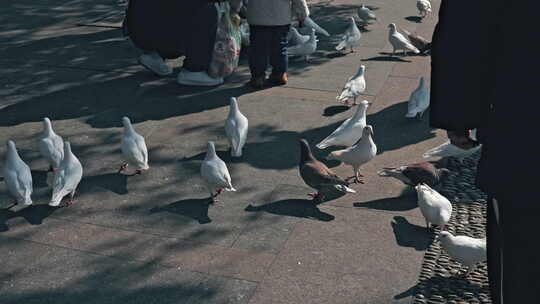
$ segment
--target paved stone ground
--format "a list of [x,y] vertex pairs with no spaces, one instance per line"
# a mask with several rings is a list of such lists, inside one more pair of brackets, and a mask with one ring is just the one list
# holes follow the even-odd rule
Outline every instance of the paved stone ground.
[[[0,143],[13,138],[22,157],[33,170],[36,205],[19,211],[0,211],[0,303],[384,303],[409,303],[429,240],[413,191],[394,180],[377,177],[376,172],[380,167],[421,160],[422,153],[445,140],[441,131],[429,128],[427,118],[422,122],[405,120],[406,100],[421,76],[429,76],[429,57],[415,56],[396,58],[388,57],[387,26],[390,22],[430,38],[437,16],[417,23],[416,0],[398,1],[369,0],[381,21],[369,27],[357,52],[336,58],[333,47],[359,3],[351,0],[311,2],[312,17],[335,36],[320,38],[320,46],[311,63],[291,62],[290,84],[255,92],[243,86],[250,76],[244,58],[237,74],[219,88],[191,88],[178,86],[174,79],[182,60],[169,61],[177,69],[172,77],[158,78],[137,64],[138,52],[117,28],[123,16],[123,3],[114,1],[51,0],[45,2],[4,0],[0,3],[2,28],[0,38]],[[336,198],[314,208],[306,198],[310,190],[297,175],[298,139],[302,136],[314,145],[353,113],[335,103],[336,92],[361,64],[366,64],[367,96],[373,105],[368,111],[368,122],[374,126],[379,155],[363,169],[367,184],[354,186],[359,193]],[[46,165],[39,156],[36,141],[44,115],[50,117],[57,132],[71,142],[75,153],[85,169],[75,206],[53,210],[47,206],[52,176],[45,173]],[[219,155],[227,162],[237,192],[222,195],[222,204],[208,207],[198,173],[207,140],[215,140]],[[151,169],[143,175],[130,177],[114,174],[121,162],[120,144],[121,116],[128,115],[148,143]],[[237,162],[230,159],[223,128],[230,96],[236,96],[251,125],[244,157]],[[351,169],[334,162],[327,163],[340,175],[349,177]],[[1,182],[0,203],[7,206],[9,199]],[[1,144],[0,154],[4,156],[5,146]],[[329,152],[317,151],[318,158]],[[436,12],[439,0],[432,1]]]

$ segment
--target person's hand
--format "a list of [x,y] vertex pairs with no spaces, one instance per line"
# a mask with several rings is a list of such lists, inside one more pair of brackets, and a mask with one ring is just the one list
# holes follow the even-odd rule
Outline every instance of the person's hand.
[[462,131],[447,131],[447,135],[451,143],[452,144],[462,149],[463,149],[467,150],[472,148],[475,146],[475,142],[470,138],[470,131],[472,130],[466,130]]
[[236,26],[240,26],[241,22],[242,21],[240,16],[236,13],[232,13],[230,17],[232,23]]

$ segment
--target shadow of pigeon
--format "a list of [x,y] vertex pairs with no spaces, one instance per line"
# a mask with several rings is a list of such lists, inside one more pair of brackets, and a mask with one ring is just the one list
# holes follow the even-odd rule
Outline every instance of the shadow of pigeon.
[[417,23],[421,23],[422,22],[422,18],[418,16],[410,16],[403,18],[409,21]]
[[278,215],[282,215],[303,218],[310,218],[322,221],[331,221],[335,219],[334,216],[320,210],[312,200],[298,199],[285,199],[283,200],[279,200],[274,202],[259,206],[248,205],[245,209],[246,212],[265,212]]
[[325,109],[323,115],[324,116],[333,116],[340,113],[344,112],[352,108],[349,108],[351,107],[338,105],[339,106],[330,106],[326,108]]
[[80,193],[86,192],[90,192],[92,187],[97,187],[102,188],[120,195],[124,195],[128,193],[127,186],[127,182],[129,175],[120,174],[116,173],[109,173],[105,174],[83,178],[81,182],[80,189]]
[[212,221],[208,215],[208,211],[210,203],[209,197],[204,199],[188,199],[182,200],[168,204],[164,206],[153,207],[150,211],[150,213],[166,212],[178,214],[196,220],[200,224],[206,224]]
[[397,244],[402,247],[406,247],[413,248],[418,251],[422,251],[427,250],[432,239],[432,235],[430,233],[426,233],[425,227],[417,226],[419,225],[412,224],[405,218],[401,216],[395,216],[391,223],[392,227],[396,240]]
[[343,57],[347,55],[349,53],[341,52],[333,52],[326,55],[327,58],[334,58]]
[[403,55],[399,54],[395,56],[391,56],[391,53],[385,53],[381,52],[380,54],[385,56],[380,56],[363,59],[360,61],[377,61],[396,62],[413,62],[409,60],[405,60],[396,56],[401,56]]
[[20,217],[24,218],[29,224],[34,225],[38,225],[42,224],[44,219],[50,216],[58,208],[52,207],[46,204],[41,204],[39,205],[23,206],[17,205],[9,209],[0,210],[0,232],[4,232],[10,230],[6,222],[10,219]]

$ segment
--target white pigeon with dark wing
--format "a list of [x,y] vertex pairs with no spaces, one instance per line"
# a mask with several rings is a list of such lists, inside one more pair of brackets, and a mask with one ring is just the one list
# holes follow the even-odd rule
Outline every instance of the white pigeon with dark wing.
[[330,146],[345,146],[349,147],[355,144],[362,137],[362,133],[366,125],[366,111],[370,104],[367,100],[363,100],[357,107],[357,109],[354,115],[346,120],[328,136],[315,146],[319,149],[324,149]]
[[4,178],[8,191],[15,200],[17,204],[31,205],[32,203],[31,195],[33,191],[32,178],[31,171],[29,167],[20,157],[13,141],[9,140],[7,143],[7,151],[4,168],[3,169]]
[[398,32],[395,24],[391,23],[388,27],[389,27],[389,41],[393,48],[392,56],[393,55],[395,55],[396,50],[403,50],[405,55],[408,51],[411,51],[417,54],[421,52],[405,37],[405,36]]
[[231,147],[231,157],[242,157],[242,150],[245,144],[247,138],[248,128],[248,119],[240,112],[236,98],[231,97],[230,102],[230,107],[228,117],[225,122],[225,130],[229,143]]
[[331,35],[325,30],[316,23],[309,17],[306,17],[303,23],[304,23],[304,25],[315,30],[316,32],[328,37]]
[[356,104],[356,98],[366,91],[365,69],[366,69],[365,65],[360,65],[357,73],[349,78],[342,89],[340,93],[336,98],[338,101],[342,102],[346,105],[350,105],[349,100],[353,98],[353,104]]
[[455,236],[447,231],[441,231],[439,235],[436,238],[441,244],[444,249],[452,259],[468,267],[467,271],[463,274],[466,276],[475,270],[477,264],[487,260],[487,255],[486,238],[474,238],[466,236]]
[[223,190],[230,191],[236,191],[232,184],[230,174],[225,162],[218,157],[215,150],[215,145],[213,141],[209,141],[207,145],[207,153],[201,165],[200,172],[202,178],[210,194],[212,202],[217,202],[216,198]]
[[357,13],[359,18],[366,22],[375,21],[377,21],[377,18],[374,12],[363,4],[362,4]]
[[473,147],[469,149],[463,149],[453,144],[448,140],[442,144],[429,150],[423,154],[423,158],[440,157],[454,157],[461,161],[466,157],[471,155],[475,153],[481,149],[483,145],[478,144]]
[[64,143],[62,138],[54,132],[51,122],[49,118],[45,117],[43,120],[43,131],[39,139],[38,144],[40,153],[47,161],[49,164],[51,172],[52,171],[56,170],[63,158],[64,152]]
[[78,185],[82,179],[83,171],[82,165],[76,156],[72,152],[70,142],[64,142],[64,158],[54,176],[52,197],[49,206],[58,206],[66,195],[70,194],[70,200],[68,201],[68,205],[73,203],[73,198]]
[[431,50],[431,42],[426,39],[420,35],[411,33],[405,29],[402,29],[403,33],[405,33],[405,34],[411,43],[413,45],[419,50],[421,54],[423,54]]
[[309,55],[310,55],[316,51],[317,47],[317,40],[315,35],[315,31],[313,28],[311,31],[310,37],[308,41],[304,43],[295,45],[287,48],[288,55],[291,56],[304,56],[305,62],[309,61]]
[[309,40],[310,36],[311,35],[304,35],[300,34],[298,30],[294,27],[291,27],[289,32],[288,35],[288,39],[289,43],[291,46],[299,44],[303,44],[307,42]]
[[413,118],[419,116],[420,119],[429,106],[430,100],[429,90],[426,87],[424,81],[424,77],[421,77],[419,81],[419,85],[411,94],[408,103],[408,109],[407,114],[404,116],[408,118]]
[[375,157],[377,153],[377,147],[373,139],[373,127],[370,125],[366,125],[363,131],[362,137],[360,139],[355,145],[346,149],[331,152],[327,157],[328,160],[338,160],[353,167],[353,176],[350,178],[354,178],[354,183],[364,183],[360,178],[362,176],[359,171],[360,167]]
[[129,166],[133,167],[136,171],[135,170],[135,174],[140,174],[144,170],[149,170],[148,159],[148,153],[147,148],[144,137],[137,133],[134,129],[129,118],[124,116],[122,119],[124,129],[121,144],[121,149],[126,162],[120,168],[119,173],[125,169]]
[[431,13],[432,9],[431,8],[431,4],[429,0],[417,0],[417,2],[416,4],[419,11],[420,16],[423,18],[427,16],[427,14]]
[[346,49],[346,48],[350,48],[351,52],[354,52],[353,46],[358,46],[361,38],[361,33],[357,26],[355,21],[353,17],[350,17],[349,21],[349,25],[345,32],[344,33],[341,40],[337,46],[336,45],[336,50],[340,51]]
[[439,226],[443,229],[450,219],[452,212],[452,205],[448,199],[427,185],[422,183],[415,186],[416,192],[417,190],[418,205],[424,218],[426,223],[427,229],[430,229],[430,224],[434,224]]

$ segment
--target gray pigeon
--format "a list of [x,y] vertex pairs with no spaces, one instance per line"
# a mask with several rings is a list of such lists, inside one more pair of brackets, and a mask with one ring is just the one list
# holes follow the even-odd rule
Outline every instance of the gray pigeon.
[[215,146],[213,141],[209,141],[207,145],[207,152],[204,160],[202,163],[200,171],[201,176],[210,194],[211,202],[213,203],[217,202],[216,197],[224,191],[222,190],[231,191],[237,191],[232,185],[231,178],[225,162],[218,157],[215,150]]
[[31,195],[33,191],[31,171],[29,167],[20,157],[18,153],[14,142],[10,140],[7,143],[7,151],[5,163],[3,170],[4,178],[8,191],[15,200],[17,204],[31,205],[32,203]]
[[416,4],[419,11],[420,17],[423,18],[427,16],[432,11],[431,6],[431,4],[429,0],[417,0],[417,4]]
[[43,120],[43,131],[40,137],[38,142],[40,154],[46,159],[50,167],[49,171],[55,171],[59,166],[63,158],[64,152],[64,143],[62,138],[54,132],[51,122],[49,118],[45,117]]
[[373,20],[373,21],[377,21],[378,20],[374,12],[367,7],[363,4],[362,4],[357,13],[359,18],[367,23],[368,23]]
[[368,162],[376,156],[377,152],[377,147],[374,142],[372,137],[373,135],[373,127],[370,125],[366,125],[363,130],[363,134],[359,141],[353,146],[346,149],[331,152],[327,157],[328,160],[338,160],[352,166],[354,175],[350,178],[354,178],[354,183],[365,183],[358,177],[364,177],[359,172],[360,166]]
[[149,170],[148,159],[148,155],[147,148],[144,137],[137,133],[134,129],[128,117],[123,117],[122,121],[124,126],[122,139],[121,144],[121,149],[124,157],[126,161],[120,168],[118,172],[119,173],[126,169],[130,165],[136,170],[134,174],[141,174],[143,170]]
[[328,37],[331,35],[324,29],[317,24],[308,16],[309,17],[306,17],[304,21],[304,25],[315,30],[316,32]]
[[82,165],[76,156],[72,152],[70,142],[64,142],[64,158],[54,176],[52,197],[49,206],[58,206],[66,195],[70,194],[70,200],[67,202],[70,206],[74,201],[73,199],[78,185],[82,179],[83,171]]
[[323,163],[317,160],[312,153],[308,143],[305,139],[300,139],[300,146],[301,150],[299,166],[299,172],[301,177],[308,186],[317,190],[317,192],[308,194],[310,196],[314,199],[324,199],[324,195],[322,194],[322,190],[332,188],[342,192],[356,193],[356,191],[348,187],[349,184],[338,176]]
[[430,224],[434,224],[439,226],[442,231],[450,219],[452,212],[452,205],[448,199],[424,183],[422,183],[415,186],[415,190],[417,191],[418,205],[425,220],[427,229],[430,230]]
[[417,35],[418,34],[413,34],[404,29],[402,30],[407,36],[407,37],[412,44],[419,50],[421,54],[425,54],[427,52],[431,50],[431,42],[421,36]]
[[403,50],[403,55],[406,55],[408,51],[412,51],[412,52],[417,54],[421,52],[407,39],[407,38],[397,31],[396,25],[394,23],[390,23],[388,27],[389,27],[389,41],[393,48],[392,56],[393,55],[395,55],[396,51],[399,50]]
[[315,34],[315,30],[313,29],[312,28],[309,40],[307,42],[295,45],[287,48],[288,55],[291,56],[304,56],[305,61],[308,62],[309,60],[309,55],[310,55],[316,51],[317,47],[317,40]]
[[248,128],[248,119],[240,112],[236,98],[232,97],[230,99],[230,106],[229,113],[228,117],[225,122],[225,131],[231,147],[231,157],[242,157],[242,150],[245,144],[247,138]]
[[405,117],[409,118],[413,118],[417,117],[420,119],[422,118],[423,114],[428,108],[430,103],[430,99],[429,90],[425,86],[424,81],[424,77],[421,77],[419,81],[418,87],[412,92],[408,102],[408,109]]
[[288,39],[289,43],[291,46],[299,44],[303,44],[307,42],[309,40],[310,36],[311,35],[301,35],[295,27],[291,27],[289,32],[288,35]]
[[468,267],[467,271],[462,275],[465,277],[475,270],[477,264],[487,260],[487,254],[486,239],[484,238],[479,239],[466,236],[453,236],[449,231],[441,231],[439,235],[436,238],[441,244],[444,249],[452,259]]
[[437,168],[430,162],[422,162],[396,167],[392,167],[384,168],[376,173],[381,176],[393,177],[410,186],[415,186],[421,183],[424,183],[432,187],[437,185],[449,174],[450,170],[443,168]]
[[348,27],[344,33],[341,40],[337,46],[336,45],[336,50],[340,51],[346,49],[346,48],[350,48],[351,53],[354,52],[353,46],[359,46],[359,42],[361,38],[361,33],[357,26],[355,21],[353,17],[350,17],[349,21],[349,25]]

